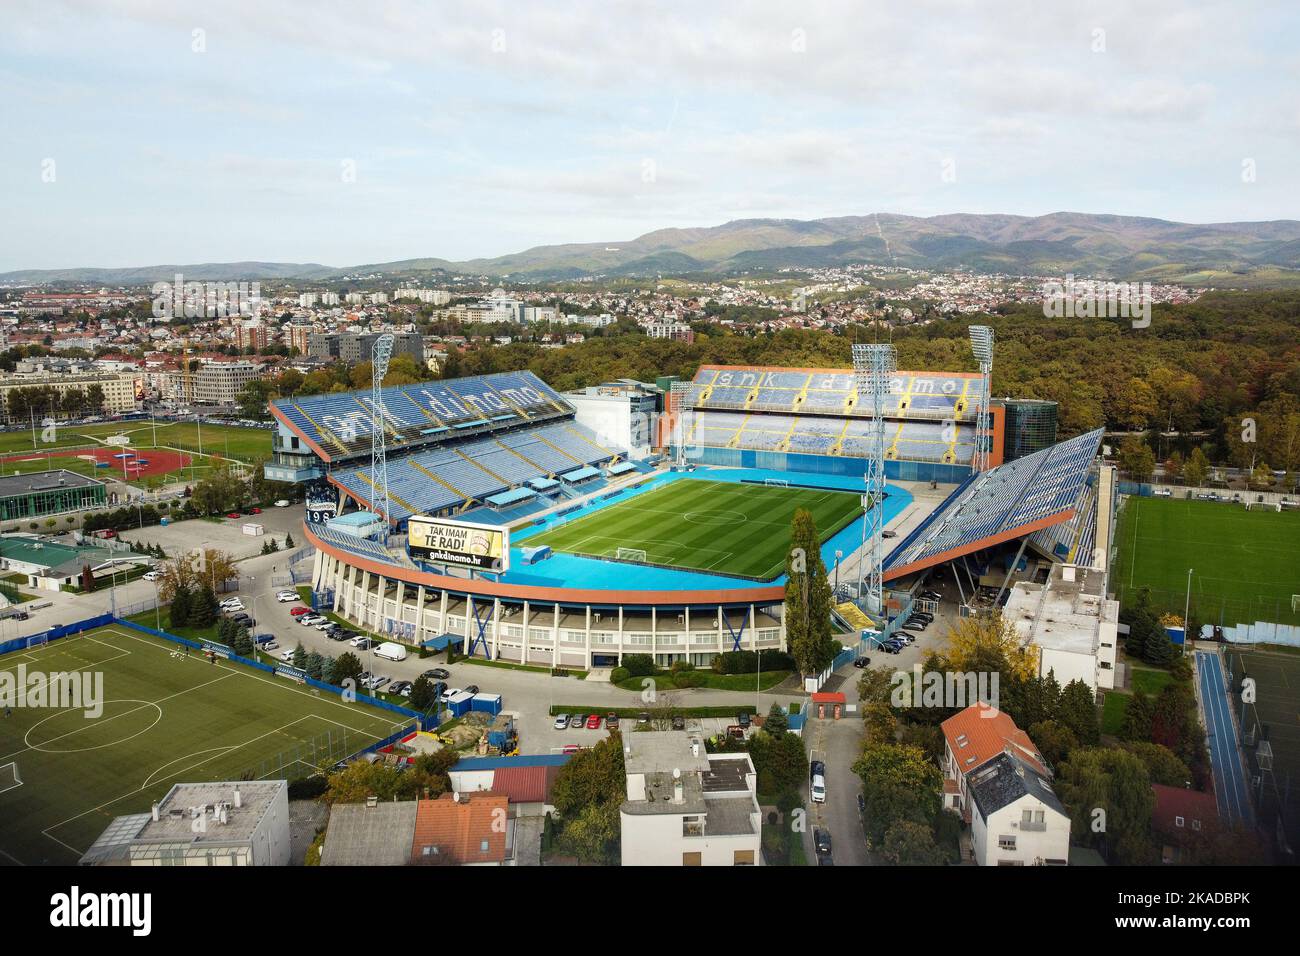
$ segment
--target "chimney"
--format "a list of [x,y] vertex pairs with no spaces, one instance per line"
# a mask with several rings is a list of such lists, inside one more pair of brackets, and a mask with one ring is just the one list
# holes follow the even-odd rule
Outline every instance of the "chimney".
[[152,805],[151,813],[153,822],[158,822],[160,818],[159,805],[156,801]]
[[367,797],[366,802],[366,807],[369,809],[376,807],[378,801],[377,796],[372,795]]
[[241,792],[237,786],[234,790],[233,799],[234,807],[238,809],[242,807],[242,803]]
[[700,744],[698,740],[693,740],[691,746],[692,756],[698,758],[700,755]]

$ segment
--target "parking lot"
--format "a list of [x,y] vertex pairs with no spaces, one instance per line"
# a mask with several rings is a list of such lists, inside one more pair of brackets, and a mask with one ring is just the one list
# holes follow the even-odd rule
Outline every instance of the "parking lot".
[[[118,536],[127,541],[161,545],[169,555],[204,547],[223,551],[238,559],[259,554],[266,541],[273,537],[282,548],[287,534],[294,533],[295,542],[301,543],[304,509],[301,503],[284,508],[267,508],[257,515],[242,515],[238,518],[203,519],[199,518],[123,532]],[[264,534],[255,536],[244,534],[242,528],[246,522],[263,526]]]

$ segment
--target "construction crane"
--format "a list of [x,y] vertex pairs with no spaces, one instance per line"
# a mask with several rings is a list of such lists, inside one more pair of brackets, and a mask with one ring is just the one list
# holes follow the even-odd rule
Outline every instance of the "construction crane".
[[394,343],[394,334],[384,332],[375,340],[372,350],[372,394],[371,398],[372,432],[372,459],[371,476],[372,482],[371,511],[384,519],[380,529],[381,540],[386,540],[390,513],[386,460],[386,429],[387,423],[382,388],[382,384],[387,372]]

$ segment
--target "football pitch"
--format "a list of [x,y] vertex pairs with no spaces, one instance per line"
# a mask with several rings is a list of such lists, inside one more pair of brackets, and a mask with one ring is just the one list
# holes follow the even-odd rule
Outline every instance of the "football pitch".
[[[1228,648],[1226,663],[1235,685],[1245,675],[1255,681],[1255,702],[1242,705],[1239,697],[1234,698],[1239,719],[1244,715],[1244,730],[1256,729],[1256,737],[1260,736],[1260,726],[1267,726],[1272,753],[1272,773],[1257,792],[1261,821],[1266,825],[1274,821],[1279,808],[1284,807],[1284,817],[1288,840],[1293,847],[1300,844],[1300,760],[1300,655],[1293,649],[1256,650]],[[1259,773],[1256,749],[1247,747],[1251,773]]]
[[1193,617],[1203,624],[1232,625],[1260,621],[1300,625],[1300,614],[1292,610],[1292,596],[1300,593],[1300,511],[1247,510],[1239,504],[1130,496],[1121,511],[1117,539],[1119,557],[1112,579],[1121,601],[1131,599],[1140,588],[1149,588],[1156,607],[1182,615],[1187,593],[1188,569],[1192,569],[1190,600]]
[[603,558],[617,557],[620,549],[644,550],[646,564],[770,580],[784,573],[793,515],[801,507],[812,513],[822,543],[862,514],[860,494],[829,490],[680,478],[527,539],[527,545],[548,545],[556,552]]
[[84,707],[15,706],[7,717],[0,710],[0,864],[75,864],[115,816],[144,812],[175,783],[247,779],[296,779],[333,764],[411,723],[400,716],[244,666],[219,660],[212,664],[195,651],[130,629],[110,626],[0,657],[0,688],[23,673],[28,688],[47,685],[56,672],[102,677],[102,714],[89,717]]

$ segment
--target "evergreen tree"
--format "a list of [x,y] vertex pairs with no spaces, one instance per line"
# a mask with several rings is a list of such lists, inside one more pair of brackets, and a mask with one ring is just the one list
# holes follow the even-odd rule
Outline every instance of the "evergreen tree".
[[298,643],[293,652],[292,659],[293,666],[304,670],[306,665],[308,653],[302,644]]
[[287,549],[294,547],[294,543],[293,538],[291,533],[286,533],[285,541],[283,546]]
[[1060,705],[1058,709],[1057,720],[1072,732],[1080,743],[1086,745],[1094,745],[1100,740],[1100,730],[1094,694],[1085,683],[1076,679],[1067,684],[1062,692]]
[[182,582],[177,585],[170,607],[169,616],[172,628],[180,628],[187,627],[190,622],[190,615],[191,593],[187,585]]
[[216,620],[218,616],[218,603],[210,583],[204,580],[195,592],[191,608],[191,622],[194,626],[203,627],[211,626]]
[[830,585],[820,551],[820,544],[814,520],[810,512],[800,507],[792,519],[791,546],[786,565],[788,579],[785,589],[788,642],[793,657],[802,674],[813,674],[822,671],[833,661],[838,646],[831,634],[830,614],[832,598]]
[[788,717],[778,703],[773,702],[767,716],[763,728],[766,733],[775,737],[782,737],[788,729]]

